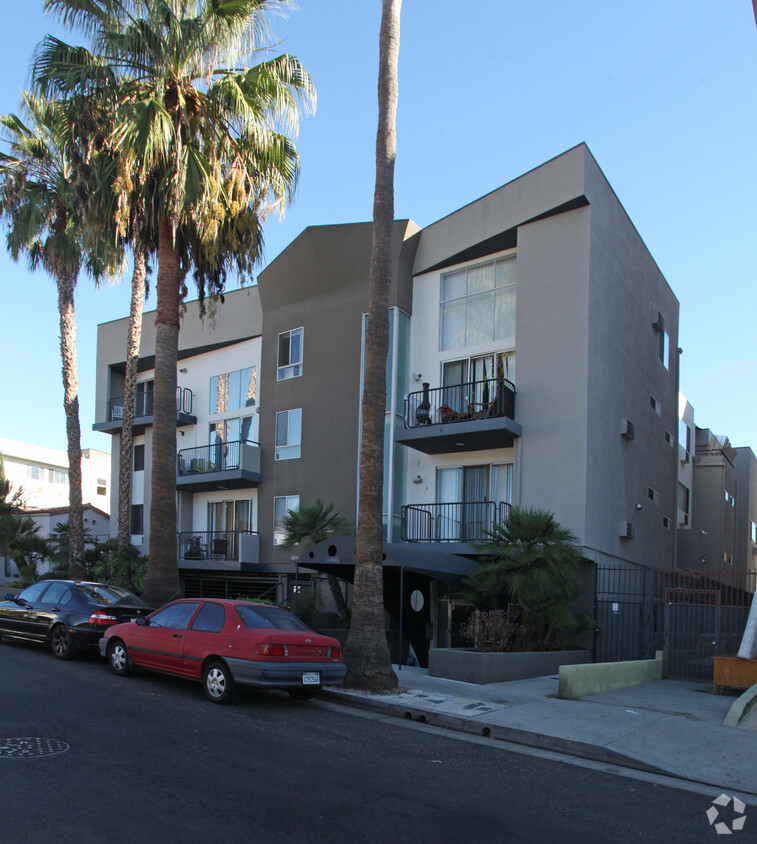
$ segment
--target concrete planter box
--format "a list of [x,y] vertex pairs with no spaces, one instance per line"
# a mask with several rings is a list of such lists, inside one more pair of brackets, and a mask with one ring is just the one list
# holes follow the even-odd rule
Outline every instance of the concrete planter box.
[[438,677],[482,685],[556,674],[561,665],[571,665],[591,663],[591,652],[584,650],[546,651],[534,652],[481,652],[470,649],[436,648],[429,651],[429,676]]

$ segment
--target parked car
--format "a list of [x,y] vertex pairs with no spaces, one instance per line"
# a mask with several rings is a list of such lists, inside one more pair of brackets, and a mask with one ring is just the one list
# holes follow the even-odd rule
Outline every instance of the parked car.
[[334,638],[316,633],[293,614],[278,606],[238,600],[204,599],[179,599],[146,616],[109,628],[100,641],[100,651],[117,675],[127,675],[136,667],[201,681],[207,698],[214,703],[228,703],[234,699],[237,684],[256,688],[285,690],[296,699],[307,699],[324,686],[341,684],[346,673],[340,643]]
[[79,649],[97,649],[104,628],[150,613],[153,608],[131,592],[121,587],[101,583],[65,580],[44,580],[31,585],[16,596],[6,593],[4,602],[0,602],[0,638],[20,639],[42,643],[51,647],[54,655],[61,659],[72,659]]

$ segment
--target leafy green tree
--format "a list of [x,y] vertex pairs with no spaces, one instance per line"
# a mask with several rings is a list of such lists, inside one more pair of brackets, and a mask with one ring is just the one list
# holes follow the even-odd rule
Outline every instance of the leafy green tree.
[[0,452],[0,514],[19,512],[24,506],[24,495],[22,486],[14,490],[12,483],[6,478],[2,452]]
[[126,188],[119,197],[122,209],[137,201],[153,215],[158,257],[155,359],[152,496],[150,516],[150,558],[145,585],[145,598],[158,605],[179,591],[176,549],[175,466],[175,432],[178,338],[185,275],[192,268],[201,296],[221,293],[232,268],[243,279],[250,275],[262,251],[262,221],[274,210],[282,211],[293,195],[300,166],[296,148],[286,133],[296,133],[299,104],[312,105],[316,97],[310,78],[298,60],[286,54],[249,66],[250,57],[267,49],[267,12],[282,5],[276,0],[120,0],[47,0],[46,6],[68,22],[95,33],[98,55],[49,38],[35,68],[39,82],[66,95],[102,85],[111,68],[120,93],[114,145],[127,165],[131,184],[151,191],[148,201]]
[[583,563],[576,536],[556,520],[551,511],[535,508],[511,507],[505,520],[493,526],[487,541],[476,544],[476,549],[489,554],[463,583],[462,596],[479,609],[488,610],[516,607],[519,614],[519,629],[516,633],[521,649],[548,650],[569,644],[569,638],[594,622],[587,614],[570,609],[568,605],[580,596],[579,576]]
[[[335,511],[333,502],[325,506],[319,497],[312,505],[300,507],[287,513],[284,520],[284,528],[286,535],[283,547],[291,547],[302,544],[304,550],[329,537],[339,535],[352,535],[354,532],[352,524]],[[347,605],[338,580],[334,574],[327,574],[327,579],[336,607],[337,614],[341,620],[345,620],[349,614]]]
[[15,261],[25,253],[33,270],[40,266],[54,278],[57,286],[60,324],[60,341],[69,469],[70,575],[78,578],[84,574],[83,557],[84,553],[81,478],[81,444],[75,335],[74,292],[81,268],[85,266],[97,279],[117,263],[117,254],[99,226],[87,221],[88,199],[92,185],[92,136],[81,131],[86,121],[73,118],[77,108],[86,113],[80,102],[56,102],[24,92],[22,99],[24,121],[14,113],[0,117],[0,123],[7,152],[0,153],[0,213],[7,227],[7,246]]
[[359,475],[359,503],[352,619],[344,653],[348,671],[345,683],[355,687],[377,690],[397,688],[397,677],[392,668],[384,621],[382,556],[383,552],[383,492],[384,427],[386,404],[386,365],[389,339],[388,308],[391,279],[392,236],[394,217],[394,165],[396,153],[396,114],[398,91],[398,66],[401,0],[382,0],[379,52],[378,96],[379,110],[376,144],[376,173],[373,214],[373,241],[370,274],[369,308],[365,346],[365,373],[362,404],[361,443]]
[[31,518],[18,516],[3,512],[0,516],[0,543],[5,549],[6,555],[12,559],[19,571],[22,584],[26,586],[36,582],[38,578],[38,567],[41,562],[50,557],[53,549],[48,542],[38,535],[39,527]]

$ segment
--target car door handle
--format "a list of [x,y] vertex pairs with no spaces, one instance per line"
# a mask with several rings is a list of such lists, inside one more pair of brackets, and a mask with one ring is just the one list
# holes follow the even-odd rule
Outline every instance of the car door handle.
[[179,639],[184,637],[179,633],[175,633],[171,635],[173,636],[171,637]]

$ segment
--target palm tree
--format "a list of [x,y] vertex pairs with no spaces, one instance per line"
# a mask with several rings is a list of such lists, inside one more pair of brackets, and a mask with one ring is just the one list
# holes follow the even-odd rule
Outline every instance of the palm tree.
[[504,521],[493,526],[487,541],[475,544],[476,549],[489,555],[463,583],[463,597],[479,609],[505,609],[515,604],[520,616],[520,641],[527,649],[550,649],[556,646],[564,633],[574,634],[594,621],[585,614],[568,610],[568,605],[580,595],[579,576],[583,561],[575,534],[558,522],[552,512],[536,508],[515,507],[510,508]]
[[81,479],[81,454],[75,334],[74,292],[82,263],[98,278],[105,270],[108,259],[113,266],[116,251],[105,252],[101,229],[86,220],[91,176],[91,139],[82,134],[82,121],[72,118],[71,103],[54,102],[24,92],[22,104],[28,127],[17,115],[11,114],[0,117],[8,152],[0,154],[0,213],[8,226],[7,245],[15,261],[25,252],[32,268],[42,267],[54,277],[57,285],[69,470],[70,577],[85,576]]
[[[201,297],[222,292],[229,269],[246,278],[262,255],[261,221],[276,208],[281,212],[294,193],[300,162],[292,141],[275,127],[296,133],[299,104],[312,105],[316,97],[309,76],[297,59],[284,55],[247,67],[244,60],[265,46],[266,12],[279,5],[277,0],[139,0],[92,0],[84,6],[77,0],[47,0],[46,6],[71,23],[80,23],[96,33],[99,57],[49,38],[38,62],[38,78],[60,91],[82,90],[104,78],[106,64],[117,75],[120,92],[114,146],[136,169],[139,184],[150,185],[154,193],[144,205],[153,215],[158,255],[150,536],[150,561],[145,583],[145,597],[157,605],[179,591],[176,536],[175,467],[176,372],[181,305],[186,274],[192,267]],[[141,197],[126,193],[125,201],[141,202]]]
[[383,0],[380,35],[378,91],[379,114],[376,144],[376,175],[373,218],[373,242],[370,275],[369,310],[365,345],[365,377],[362,401],[361,446],[359,477],[359,503],[352,622],[345,648],[345,659],[348,669],[346,684],[377,690],[396,688],[398,679],[392,668],[384,624],[382,555],[383,551],[382,512],[383,504],[383,452],[387,355],[389,330],[388,319],[394,203],[393,181],[396,150],[396,111],[398,91],[397,75],[399,46],[400,0]]
[[[337,512],[333,512],[334,504],[324,505],[319,497],[313,505],[300,507],[287,513],[284,519],[284,528],[286,535],[283,547],[292,547],[301,543],[304,550],[329,537],[340,535],[350,535],[354,533],[352,525]],[[343,620],[348,617],[348,609],[337,576],[327,573],[327,579],[336,607],[338,617]]]

